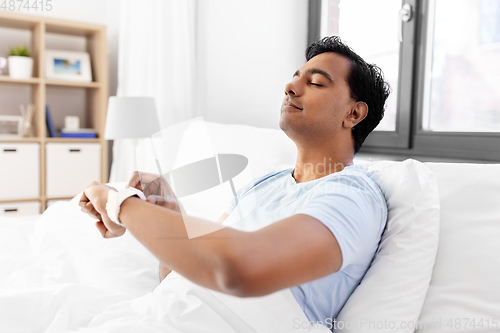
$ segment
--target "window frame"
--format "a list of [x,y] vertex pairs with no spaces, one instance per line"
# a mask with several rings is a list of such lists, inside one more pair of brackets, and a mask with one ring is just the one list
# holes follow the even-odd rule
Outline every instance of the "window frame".
[[[403,42],[400,49],[400,78],[398,85],[396,131],[374,131],[367,138],[359,153],[392,155],[402,157],[448,158],[469,161],[500,162],[500,132],[435,132],[423,130],[423,120],[425,88],[425,73],[427,52],[427,32],[429,28],[429,11],[432,0],[402,0],[401,5],[408,2],[412,7],[412,16],[411,20],[403,24]],[[309,0],[308,35],[308,45],[320,38],[321,26],[321,8],[322,0]]]

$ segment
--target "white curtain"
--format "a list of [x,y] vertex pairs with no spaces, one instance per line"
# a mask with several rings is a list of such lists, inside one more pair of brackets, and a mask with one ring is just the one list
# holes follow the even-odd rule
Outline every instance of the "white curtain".
[[[161,128],[165,128],[171,125],[200,115],[196,107],[196,79],[197,74],[196,61],[196,22],[197,0],[145,0],[139,1],[125,0],[120,2],[120,18],[118,64],[118,96],[149,96],[155,98]],[[131,139],[114,140],[113,153],[113,161],[111,170],[110,181],[127,181],[134,170],[135,164],[135,141]]]

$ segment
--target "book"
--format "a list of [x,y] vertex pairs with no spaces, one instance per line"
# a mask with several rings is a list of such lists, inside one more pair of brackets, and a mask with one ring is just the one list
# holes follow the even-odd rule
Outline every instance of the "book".
[[65,128],[61,128],[61,137],[64,138],[96,138],[97,136],[97,132],[96,130],[91,128],[87,128],[73,129],[69,130]]
[[57,137],[55,127],[52,118],[51,113],[50,113],[48,105],[46,105],[46,121],[49,137]]

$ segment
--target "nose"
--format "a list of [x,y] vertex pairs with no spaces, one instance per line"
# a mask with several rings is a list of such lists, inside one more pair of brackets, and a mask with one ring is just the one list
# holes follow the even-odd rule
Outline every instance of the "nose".
[[286,84],[285,87],[285,95],[289,95],[298,96],[301,94],[301,90],[298,83],[299,80],[292,80],[292,81]]

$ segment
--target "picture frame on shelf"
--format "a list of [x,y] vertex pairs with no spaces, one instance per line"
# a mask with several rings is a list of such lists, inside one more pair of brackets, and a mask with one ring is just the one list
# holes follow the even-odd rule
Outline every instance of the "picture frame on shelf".
[[58,50],[45,50],[45,73],[46,78],[51,79],[85,82],[92,82],[92,73],[89,53],[85,52],[81,52]]
[[0,115],[0,138],[13,138],[22,137],[23,133],[23,116]]

